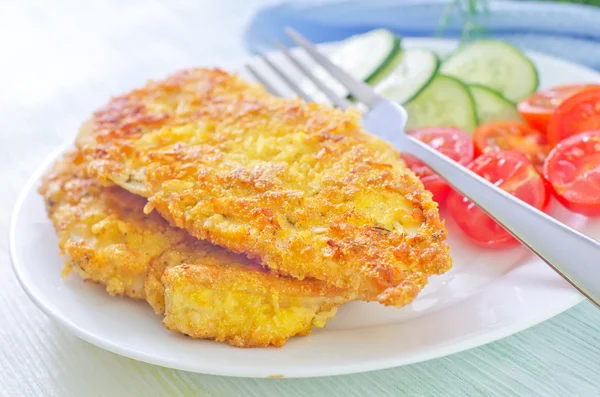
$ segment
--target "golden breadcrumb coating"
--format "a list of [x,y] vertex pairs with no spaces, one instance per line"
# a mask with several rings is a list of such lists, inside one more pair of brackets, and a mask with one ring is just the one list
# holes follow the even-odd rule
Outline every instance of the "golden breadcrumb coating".
[[138,210],[144,206],[144,200],[117,187],[105,188],[83,175],[85,170],[83,159],[78,154],[68,154],[63,161],[58,162],[44,177],[39,192],[44,197],[48,214],[55,227],[59,240],[59,249],[65,260],[64,274],[73,271],[85,279],[103,284],[111,295],[123,295],[139,299],[145,298],[144,285],[149,261],[163,252],[170,244],[169,238],[165,238],[165,233],[171,229],[159,216],[147,216]]
[[48,213],[59,236],[60,251],[65,258],[65,270],[72,270],[85,279],[104,284],[109,293],[147,299],[156,312],[165,315],[164,323],[167,328],[199,338],[208,338],[227,342],[238,347],[281,346],[292,336],[309,334],[312,326],[322,327],[336,312],[338,306],[348,300],[350,295],[346,292],[314,279],[298,280],[273,274],[246,258],[192,237],[182,230],[172,227],[156,213],[146,215],[142,212],[146,201],[118,187],[103,187],[86,175],[86,166],[79,153],[69,153],[46,174],[39,190],[45,199]]
[[443,273],[452,266],[445,239],[446,230],[431,195],[389,144],[365,132],[356,111],[342,111],[325,106],[271,96],[262,88],[219,70],[192,69],[183,71],[112,100],[81,127],[77,142],[89,162],[92,175],[105,183],[114,183],[149,199],[147,212],[155,208],[174,225],[185,229],[196,237],[247,255],[276,272],[298,278],[312,277],[339,287],[355,291],[361,300],[376,300],[387,305],[401,306],[413,300],[426,283],[429,275]]
[[[226,252],[224,259],[214,255],[207,257],[204,251],[196,248],[207,243],[198,241],[194,244],[186,244],[167,251],[157,260],[152,263],[146,290],[155,310],[165,308],[164,324],[168,328],[194,337],[224,340],[233,345],[242,347],[248,345],[248,341],[263,341],[268,334],[268,343],[281,347],[291,335],[308,335],[313,325],[320,328],[324,327],[327,321],[335,315],[338,306],[346,300],[339,291],[313,279],[297,280],[287,277],[267,274],[262,266],[254,264],[238,264],[229,260],[236,255]],[[163,272],[160,282],[154,275]],[[202,263],[204,266],[192,266],[188,263]],[[228,265],[223,265],[223,260],[228,260]],[[164,287],[164,302],[161,294]],[[171,266],[178,263],[184,263],[178,266]]]

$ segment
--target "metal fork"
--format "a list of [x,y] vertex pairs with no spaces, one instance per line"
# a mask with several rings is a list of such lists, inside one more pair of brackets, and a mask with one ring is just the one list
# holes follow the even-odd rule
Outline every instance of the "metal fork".
[[[367,107],[368,111],[362,121],[366,130],[394,144],[400,151],[415,156],[435,171],[455,189],[473,202],[562,276],[591,301],[600,308],[600,243],[578,232],[509,194],[476,174],[414,138],[405,133],[404,128],[407,118],[407,113],[403,107],[376,94],[370,86],[353,78],[316,49],[314,45],[297,32],[289,28],[285,31],[292,40],[306,51],[311,58],[347,89],[350,94]],[[345,98],[337,94],[321,81],[284,46],[277,43],[287,59],[294,65],[323,92],[332,103],[343,109],[354,105]],[[308,102],[312,99],[284,71],[265,56],[261,56],[268,66],[295,92]],[[283,95],[259,71],[250,65],[245,65],[250,73],[274,95]]]

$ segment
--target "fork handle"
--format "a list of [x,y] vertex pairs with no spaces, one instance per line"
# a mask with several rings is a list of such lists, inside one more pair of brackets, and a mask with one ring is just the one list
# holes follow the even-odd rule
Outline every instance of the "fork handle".
[[509,232],[559,273],[577,289],[600,308],[600,243],[559,222],[541,211],[498,188],[483,178],[426,145],[413,137],[406,135],[407,140],[402,149],[421,160],[437,173],[455,189],[473,202],[505,228]]

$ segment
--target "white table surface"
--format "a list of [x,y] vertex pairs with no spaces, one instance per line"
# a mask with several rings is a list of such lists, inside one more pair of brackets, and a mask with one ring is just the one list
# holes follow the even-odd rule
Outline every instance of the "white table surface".
[[0,0],[0,206],[0,308],[0,396],[294,396],[337,395],[347,396],[384,395],[435,396],[600,396],[600,311],[585,303],[539,326],[492,344],[456,355],[410,366],[364,374],[303,380],[283,379],[262,380],[229,378],[196,374],[166,369],[138,362],[104,351],[78,339],[61,328],[34,306],[18,285],[10,267],[7,244],[9,219],[18,193],[37,164],[61,142],[72,137],[81,121],[110,96],[141,84],[149,78],[162,76],[178,68],[193,65],[229,65],[245,57],[241,37],[246,21],[258,7],[270,0],[194,0],[156,1]]

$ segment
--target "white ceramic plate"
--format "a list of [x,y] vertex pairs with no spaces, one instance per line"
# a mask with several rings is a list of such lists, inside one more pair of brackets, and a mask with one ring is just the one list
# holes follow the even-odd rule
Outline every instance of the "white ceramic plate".
[[[254,377],[304,377],[342,374],[394,367],[439,357],[471,348],[502,338],[550,318],[584,299],[546,265],[523,248],[504,251],[494,251],[477,248],[469,243],[452,223],[448,225],[455,267],[445,275],[434,278],[414,303],[400,310],[371,303],[355,302],[345,305],[324,330],[315,330],[310,336],[293,338],[283,348],[241,349],[210,341],[195,340],[166,330],[147,304],[107,296],[102,287],[84,283],[74,275],[62,280],[60,273],[62,262],[58,254],[56,234],[46,216],[42,200],[36,192],[40,176],[62,151],[57,151],[32,177],[18,200],[13,217],[10,234],[10,248],[15,271],[25,290],[41,309],[84,340],[116,353],[153,364],[185,370],[211,374]],[[564,83],[600,81],[600,74],[580,66],[544,55],[529,53],[539,70],[541,88]],[[554,215],[594,238],[600,237],[600,222],[573,215],[555,204]],[[451,41],[427,39],[406,39],[403,44],[408,47],[428,47],[443,54],[451,51],[457,43]]]

